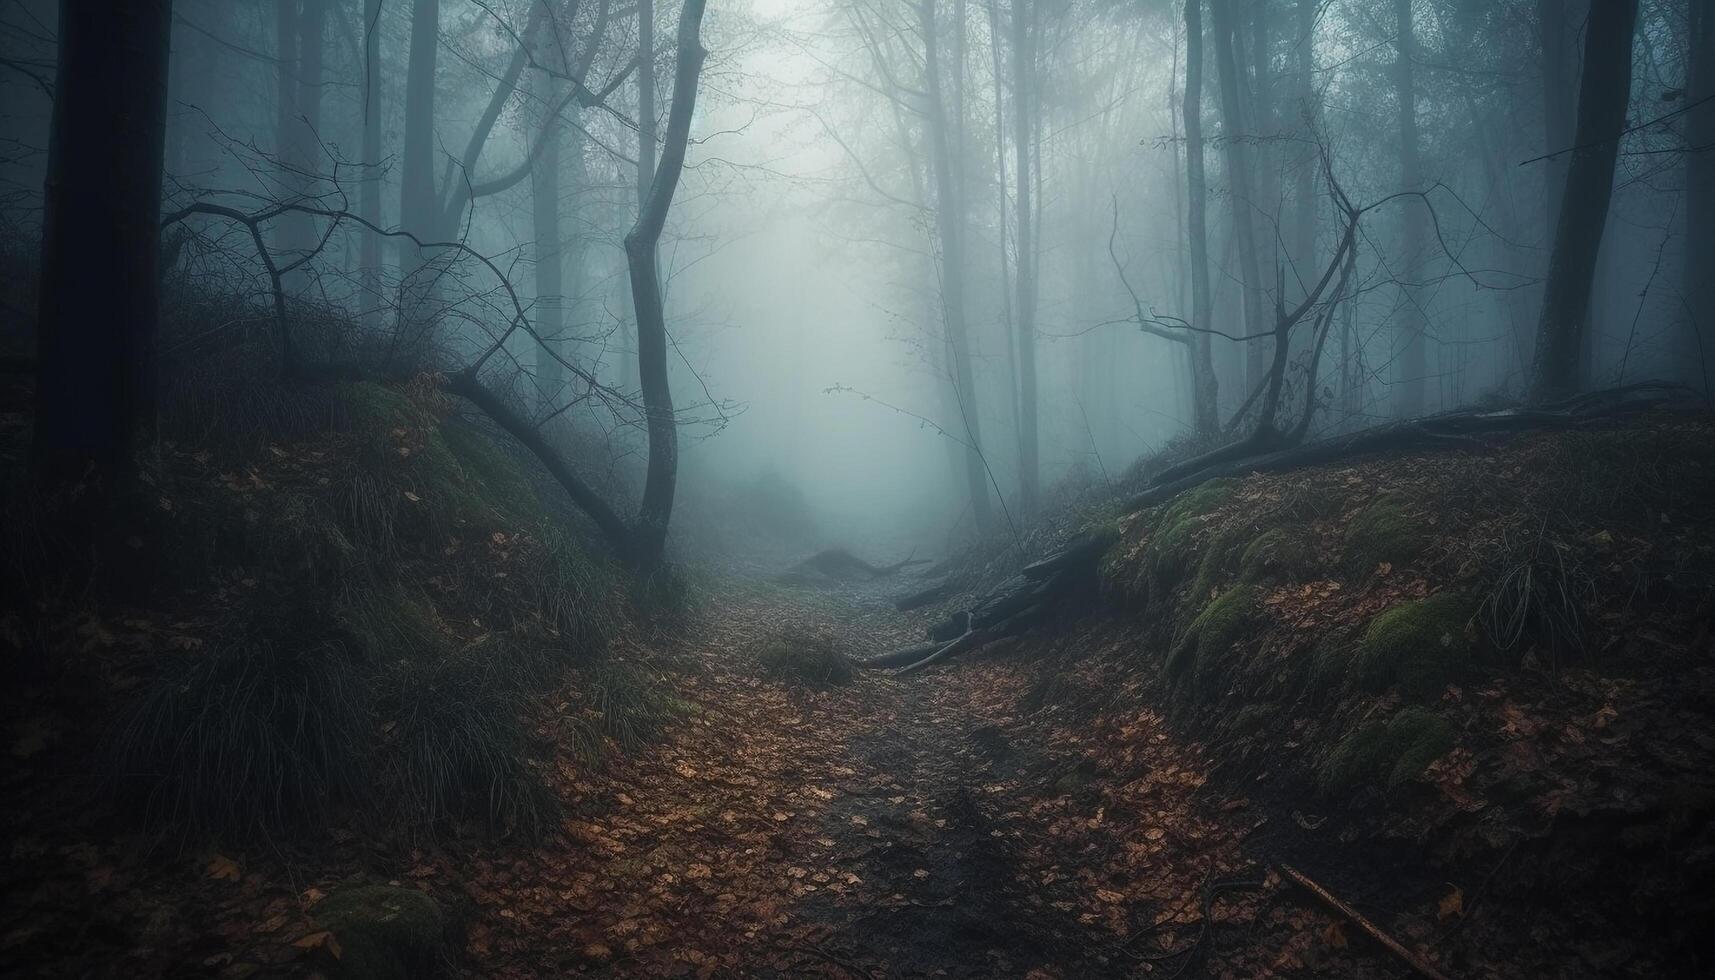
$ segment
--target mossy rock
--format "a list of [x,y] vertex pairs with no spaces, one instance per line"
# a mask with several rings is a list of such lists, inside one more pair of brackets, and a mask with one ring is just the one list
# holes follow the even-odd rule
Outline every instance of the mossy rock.
[[1207,541],[1203,546],[1197,574],[1191,587],[1190,596],[1193,602],[1200,603],[1206,600],[1233,570],[1235,560],[1253,533],[1252,529],[1244,524],[1234,524],[1224,528]]
[[1240,558],[1240,581],[1255,583],[1270,583],[1298,581],[1309,577],[1314,569],[1314,553],[1307,541],[1285,528],[1273,528],[1252,539]]
[[1216,686],[1230,660],[1230,651],[1254,621],[1256,613],[1256,591],[1248,585],[1238,585],[1211,601],[1195,618],[1170,653],[1164,665],[1166,675],[1176,679],[1189,678],[1193,696],[1203,697],[1217,693]]
[[1468,664],[1473,650],[1466,631],[1476,607],[1470,598],[1452,593],[1440,593],[1421,600],[1403,603],[1373,617],[1359,642],[1355,667],[1358,682],[1377,693],[1395,685],[1408,697],[1436,696]]
[[821,689],[848,684],[853,679],[854,669],[851,660],[838,649],[834,641],[827,637],[812,637],[808,639],[783,639],[767,645],[758,653],[757,658],[765,674],[774,679],[795,686]]
[[1374,501],[1355,516],[1347,528],[1345,538],[1347,567],[1355,574],[1366,575],[1382,563],[1401,564],[1415,560],[1428,546],[1429,536],[1398,497],[1384,496]]
[[1151,534],[1148,547],[1150,568],[1157,578],[1165,582],[1175,579],[1183,572],[1189,556],[1191,542],[1204,517],[1216,510],[1232,497],[1240,482],[1236,477],[1209,481],[1180,494],[1162,509]]
[[1249,736],[1258,734],[1279,717],[1280,709],[1277,704],[1266,702],[1260,702],[1245,705],[1226,719],[1222,726],[1228,736]]
[[1350,734],[1335,747],[1318,773],[1318,780],[1324,792],[1332,794],[1348,792],[1361,786],[1379,784],[1386,788],[1393,788],[1422,774],[1429,765],[1453,748],[1457,741],[1456,730],[1447,720],[1421,707],[1407,707],[1387,720],[1370,723]]
[[339,956],[328,965],[328,973],[339,980],[404,980],[443,973],[447,921],[438,903],[421,892],[412,889],[382,885],[355,885],[334,890],[314,908],[318,925],[332,933],[339,947]]

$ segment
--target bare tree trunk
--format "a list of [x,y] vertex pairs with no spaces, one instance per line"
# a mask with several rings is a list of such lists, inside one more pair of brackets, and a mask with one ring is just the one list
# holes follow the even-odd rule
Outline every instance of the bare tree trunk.
[[1003,94],[1004,78],[998,9],[998,0],[987,0],[995,110],[994,134],[996,158],[997,190],[998,253],[1001,284],[1002,319],[1007,341],[1007,388],[1015,431],[1022,430],[1022,414],[1018,375],[1018,344],[1011,295],[1012,286],[1008,234],[1009,221],[1006,195],[1007,177]]
[[[1281,180],[1277,166],[1278,150],[1268,139],[1274,129],[1275,113],[1268,0],[1248,0],[1237,7],[1240,12],[1249,11],[1252,33],[1249,65],[1252,84],[1246,85],[1246,52],[1242,19],[1234,25],[1233,40],[1240,108],[1234,132],[1253,138],[1244,149],[1247,166],[1245,198],[1252,227],[1255,275],[1247,278],[1247,308],[1255,333],[1266,329],[1273,319],[1266,292],[1276,281],[1279,257],[1278,234],[1271,231],[1271,222],[1260,212],[1269,202],[1278,200]],[[1247,385],[1253,388],[1270,370],[1271,358],[1266,341],[1258,340],[1244,345]],[[1275,303],[1285,303],[1285,296],[1278,296]]]
[[537,332],[544,350],[535,352],[536,374],[534,386],[538,405],[549,406],[558,401],[563,383],[563,369],[555,355],[564,356],[564,271],[563,236],[560,217],[562,163],[560,129],[556,118],[549,114],[543,121],[539,139],[548,141],[537,157],[532,168],[532,224],[535,247],[535,289]]
[[667,333],[657,265],[657,247],[682,172],[702,65],[708,53],[699,40],[705,0],[685,0],[679,27],[674,85],[662,155],[651,188],[634,226],[624,239],[637,322],[639,373],[649,439],[649,453],[645,486],[632,536],[632,560],[642,569],[653,569],[662,561],[675,493],[677,469],[677,421],[672,400],[667,361]]
[[[359,189],[359,214],[366,222],[377,227],[381,225],[381,180],[382,130],[380,19],[384,0],[364,0],[363,24],[364,80],[361,94],[363,179]],[[366,309],[362,319],[365,328],[372,332],[380,328],[382,237],[366,229],[361,234],[359,265]]]
[[1686,126],[1686,243],[1683,265],[1684,312],[1689,321],[1686,332],[1689,381],[1703,391],[1706,398],[1715,397],[1715,277],[1710,274],[1715,268],[1715,100],[1715,11],[1708,2],[1692,2],[1690,14],[1688,81],[1686,95],[1687,104],[1696,106],[1687,113]]
[[1614,168],[1630,94],[1633,35],[1639,0],[1603,0],[1593,3],[1587,29],[1574,141],[1554,242],[1539,325],[1531,398],[1532,404],[1543,404],[1568,397],[1577,391],[1582,335],[1587,326],[1591,286],[1613,189]]
[[39,472],[52,480],[111,476],[123,470],[138,426],[151,420],[155,396],[155,335],[158,317],[160,217],[171,26],[171,0],[138,0],[120,5],[64,0],[60,3],[58,59],[44,194],[40,289],[37,312],[37,379],[33,458]]
[[[282,135],[285,139],[285,161],[295,173],[287,176],[297,194],[310,195],[316,193],[314,175],[321,169],[319,162],[324,46],[327,0],[301,0],[296,32],[294,81],[297,90],[290,103],[294,117]],[[283,216],[285,248],[302,256],[315,248],[317,236],[315,220],[306,213]],[[303,272],[294,275],[301,288],[307,277]]]
[[[405,85],[405,113],[401,166],[400,228],[425,240],[439,238],[441,214],[434,173],[434,125],[436,64],[439,41],[439,0],[413,0],[409,49]],[[431,290],[429,283],[412,279],[423,275],[424,253],[411,244],[401,245],[401,276],[405,279],[401,291],[400,315],[406,326],[420,326]]]
[[[1316,113],[1316,96],[1314,84],[1314,53],[1315,23],[1319,0],[1297,0],[1298,21],[1294,51],[1294,67],[1297,115],[1293,128],[1300,134],[1302,150],[1296,154],[1295,184],[1293,192],[1294,214],[1292,222],[1292,258],[1300,278],[1311,273],[1315,256],[1317,202],[1315,180],[1317,156],[1313,123]],[[1308,290],[1309,282],[1303,282],[1302,287]]]
[[[1570,22],[1574,6],[1584,6],[1576,0],[1537,0],[1538,37],[1542,67],[1542,88],[1545,152],[1560,151],[1571,145],[1575,121],[1572,30]],[[1544,197],[1545,233],[1551,243],[1558,223],[1569,160],[1567,155],[1562,154],[1545,161]]]
[[[276,71],[275,84],[275,123],[274,156],[283,166],[277,177],[289,195],[297,195],[303,184],[291,170],[296,163],[298,136],[297,109],[298,85],[296,79],[298,66],[299,0],[273,0],[275,17],[274,23]],[[277,249],[296,250],[304,237],[301,230],[308,218],[300,213],[284,215],[276,230]]]
[[1234,49],[1236,27],[1231,0],[1210,0],[1222,111],[1224,146],[1233,211],[1234,241],[1244,282],[1245,335],[1259,338],[1243,344],[1246,387],[1253,388],[1264,379],[1256,359],[1262,355],[1260,335],[1268,331],[1264,321],[1265,298],[1253,210],[1255,186],[1251,178],[1248,151],[1243,141],[1245,130],[1237,60]]
[[1035,325],[1037,290],[1030,189],[1030,150],[1034,137],[1032,104],[1034,61],[1030,32],[1031,9],[1028,0],[1012,0],[1011,25],[1013,56],[1013,89],[1017,230],[1016,291],[1016,340],[1019,356],[1020,415],[1019,446],[1022,506],[1028,511],[1036,507],[1039,495],[1038,403]]
[[[1399,415],[1412,418],[1425,412],[1425,382],[1427,373],[1426,322],[1417,285],[1421,279],[1424,233],[1423,208],[1420,201],[1404,199],[1400,218],[1402,263],[1399,322],[1404,345],[1398,359],[1400,388],[1396,406]],[[1412,14],[1412,0],[1395,0],[1396,54],[1394,69],[1398,118],[1400,186],[1405,191],[1420,190],[1421,171],[1414,77],[1415,35]]]
[[1201,9],[1202,0],[1185,0],[1186,49],[1187,53],[1185,90],[1182,111],[1185,126],[1188,199],[1188,236],[1192,301],[1191,323],[1198,329],[1190,344],[1190,357],[1192,362],[1194,427],[1199,435],[1210,436],[1218,429],[1218,381],[1213,367],[1211,335],[1205,331],[1213,327],[1207,235],[1207,188],[1202,116],[1203,39]]
[[636,184],[638,205],[640,209],[646,204],[655,175],[657,146],[655,79],[654,14],[653,0],[639,0],[637,7],[638,23],[638,57],[637,80],[639,106],[638,111],[638,159]]
[[987,528],[993,521],[985,463],[982,456],[981,428],[970,354],[965,307],[965,270],[963,201],[957,191],[956,158],[948,123],[941,73],[935,0],[918,0],[918,10],[925,55],[923,68],[928,97],[927,122],[931,144],[930,155],[936,190],[936,218],[941,247],[943,320],[952,369],[950,377],[960,415],[957,428],[966,443],[966,479],[978,528]]

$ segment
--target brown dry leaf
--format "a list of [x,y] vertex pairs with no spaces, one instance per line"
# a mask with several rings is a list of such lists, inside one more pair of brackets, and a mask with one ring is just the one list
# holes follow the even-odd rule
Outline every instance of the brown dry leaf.
[[327,930],[321,930],[304,936],[294,942],[293,946],[305,950],[324,949],[336,960],[341,958],[343,951],[334,934]]
[[216,854],[210,860],[206,868],[206,875],[213,880],[226,880],[235,882],[241,879],[241,871],[236,862],[222,855]]
[[1445,920],[1452,917],[1464,917],[1464,901],[1462,889],[1449,883],[1451,891],[1438,902],[1438,919]]
[[1348,941],[1344,932],[1344,923],[1339,921],[1332,921],[1321,931],[1321,937],[1324,943],[1335,949],[1342,949],[1348,947]]

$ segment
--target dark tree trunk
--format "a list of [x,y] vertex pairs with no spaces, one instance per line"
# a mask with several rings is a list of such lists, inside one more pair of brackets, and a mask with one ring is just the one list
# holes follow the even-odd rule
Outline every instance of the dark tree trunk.
[[[1265,301],[1256,231],[1254,185],[1251,177],[1249,151],[1244,142],[1245,129],[1239,65],[1235,49],[1237,30],[1232,0],[1210,0],[1222,114],[1222,131],[1233,214],[1234,246],[1237,252],[1244,289],[1245,335],[1259,337],[1267,331],[1264,309]],[[1242,345],[1244,387],[1254,389],[1263,379],[1263,339],[1254,339]]]
[[1030,153],[1033,140],[1032,112],[1034,56],[1032,52],[1030,30],[1031,9],[1028,0],[1013,0],[1011,23],[1013,58],[1013,102],[1015,122],[1015,193],[1017,213],[1016,341],[1019,357],[1019,444],[1022,506],[1028,511],[1035,508],[1039,495],[1038,403],[1035,324],[1037,285],[1033,239]]
[[[1420,201],[1403,198],[1400,222],[1402,255],[1399,321],[1402,343],[1398,369],[1400,388],[1396,404],[1399,415],[1406,417],[1422,414],[1425,408],[1425,388],[1428,371],[1426,321],[1417,284],[1421,279],[1421,264],[1424,239],[1424,207]],[[1395,0],[1396,52],[1394,77],[1397,108],[1401,191],[1421,190],[1421,168],[1414,74],[1415,34],[1412,16],[1412,0]]]
[[699,38],[705,0],[685,0],[680,19],[674,84],[664,145],[651,188],[634,226],[625,239],[633,303],[636,314],[640,384],[645,407],[649,446],[645,486],[632,536],[632,560],[641,568],[652,569],[662,561],[675,494],[677,469],[677,423],[669,381],[665,317],[656,257],[657,247],[682,172],[702,65],[707,53]]
[[120,5],[64,0],[60,3],[58,61],[44,194],[42,256],[37,330],[38,381],[33,453],[39,470],[53,479],[112,474],[122,469],[136,431],[154,412],[159,246],[171,17],[171,0],[138,0]]
[[[440,212],[434,172],[435,149],[434,128],[436,65],[439,42],[439,0],[414,0],[411,13],[411,30],[405,82],[405,114],[401,166],[400,228],[425,240],[437,238]],[[421,250],[408,242],[401,245],[401,275],[417,279],[406,282],[401,290],[400,314],[406,325],[419,325],[428,299],[428,286],[421,275],[425,257]]]
[[963,198],[958,194],[960,157],[948,120],[941,75],[936,0],[918,0],[919,21],[924,47],[923,69],[928,102],[927,123],[936,198],[935,212],[941,248],[941,296],[953,394],[960,417],[953,431],[962,433],[965,444],[965,474],[976,525],[985,529],[993,522],[986,465],[983,458],[981,430],[966,319],[966,300]]
[[[533,352],[536,366],[535,392],[538,405],[551,407],[561,394],[564,372],[559,359],[566,354],[562,335],[565,329],[564,240],[561,218],[563,133],[557,114],[550,111],[542,115],[538,139],[542,145],[533,163],[531,178],[532,222],[535,256],[536,331],[542,347]],[[564,73],[568,68],[559,53],[562,49],[558,43],[544,45],[543,55],[551,71]]]
[[1577,391],[1583,335],[1587,322],[1591,288],[1613,188],[1615,162],[1630,95],[1633,35],[1639,0],[1599,0],[1593,4],[1587,28],[1574,142],[1551,255],[1543,307],[1539,321],[1531,401],[1538,405],[1567,397]]
[[[1203,48],[1201,0],[1185,0],[1185,14],[1187,63],[1182,111],[1186,137],[1188,208],[1187,231],[1189,250],[1192,313],[1191,322],[1200,331],[1213,327],[1207,235],[1207,187],[1204,139],[1202,130]],[[1199,332],[1191,339],[1189,353],[1192,364],[1194,429],[1202,436],[1213,435],[1218,428],[1218,382],[1213,368],[1211,334]]]
[[1686,245],[1683,270],[1683,288],[1687,325],[1689,381],[1703,391],[1706,399],[1715,397],[1715,277],[1710,274],[1715,268],[1715,100],[1715,10],[1709,2],[1691,2],[1687,103],[1696,106],[1687,113],[1685,132],[1688,149],[1686,155]]
[[[305,196],[315,193],[314,173],[322,169],[319,161],[325,26],[328,0],[301,0],[299,15],[293,26],[296,32],[295,43],[287,53],[295,63],[294,71],[281,68],[282,85],[289,81],[295,90],[287,104],[292,115],[281,132],[283,158],[289,169],[286,180],[294,193]],[[294,256],[306,254],[316,246],[315,220],[307,214],[295,213],[282,217],[282,247]],[[305,277],[301,272],[292,275],[301,285]]]
[[[364,0],[363,23],[363,85],[361,94],[362,130],[361,162],[365,169],[359,191],[359,215],[372,226],[381,226],[381,181],[382,130],[380,19],[384,0]],[[382,237],[366,228],[361,234],[359,265],[360,279],[365,287],[363,324],[372,331],[380,327]]]

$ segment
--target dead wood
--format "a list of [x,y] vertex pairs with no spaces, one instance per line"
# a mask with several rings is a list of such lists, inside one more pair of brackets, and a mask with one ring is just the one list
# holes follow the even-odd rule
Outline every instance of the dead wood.
[[955,589],[953,581],[945,581],[919,591],[896,598],[894,604],[897,611],[905,612],[935,603],[952,595]]
[[1447,976],[1416,954],[1407,949],[1368,919],[1310,878],[1290,865],[1280,864],[1279,869],[1283,876],[1308,891],[1324,904],[1350,921],[1366,934],[1420,974],[1430,980],[1448,980]]
[[1662,407],[1683,396],[1685,388],[1664,383],[1650,382],[1589,393],[1552,405],[1532,409],[1511,408],[1494,411],[1457,411],[1396,422],[1299,445],[1285,445],[1277,438],[1250,438],[1174,466],[1161,474],[1155,483],[1127,502],[1126,511],[1133,512],[1160,503],[1212,479],[1245,475],[1254,472],[1275,472],[1331,463],[1370,453],[1403,451],[1435,447],[1482,445],[1477,437],[1490,434],[1578,428],[1623,415]]

